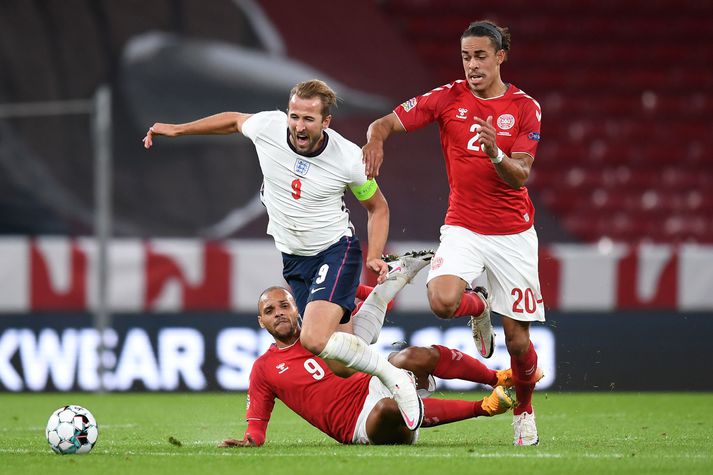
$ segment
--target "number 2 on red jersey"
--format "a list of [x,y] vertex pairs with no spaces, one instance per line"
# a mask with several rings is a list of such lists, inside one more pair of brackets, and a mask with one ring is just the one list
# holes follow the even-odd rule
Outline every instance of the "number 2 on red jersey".
[[470,128],[470,132],[476,132],[474,136],[472,136],[467,145],[467,149],[476,151],[480,151],[479,138],[480,138],[479,129],[479,125],[475,122]]

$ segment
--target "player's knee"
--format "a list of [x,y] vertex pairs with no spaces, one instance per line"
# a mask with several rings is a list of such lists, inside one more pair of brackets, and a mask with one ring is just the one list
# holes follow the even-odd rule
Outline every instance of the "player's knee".
[[315,355],[319,355],[324,349],[327,343],[328,339],[321,338],[317,335],[302,332],[300,335],[300,342],[303,347]]
[[420,347],[407,347],[394,355],[388,360],[396,367],[407,369],[413,372],[417,372],[423,368],[427,369],[435,366],[433,362],[438,360],[438,351],[431,347],[430,348]]
[[452,276],[440,276],[429,282],[427,288],[429,304],[434,314],[440,318],[445,319],[449,319],[453,318],[460,304],[464,288],[464,282]]
[[431,309],[436,316],[443,319],[449,319],[453,317],[458,307],[459,303],[457,296],[452,296],[445,293],[429,293],[429,301]]
[[399,368],[405,368],[409,361],[414,356],[414,352],[412,351],[412,347],[408,347],[394,354],[388,360],[395,366]]

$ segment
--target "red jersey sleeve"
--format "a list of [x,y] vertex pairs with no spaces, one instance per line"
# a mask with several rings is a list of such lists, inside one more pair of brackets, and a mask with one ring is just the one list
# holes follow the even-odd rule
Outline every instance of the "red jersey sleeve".
[[396,107],[394,111],[402,124],[407,131],[418,129],[438,120],[443,103],[447,99],[448,93],[454,84],[448,84],[434,89],[422,95],[412,98]]
[[262,446],[266,439],[266,433],[268,422],[260,420],[248,420],[248,426],[245,432],[243,440],[246,441],[249,441],[248,434],[256,446]]
[[247,421],[254,420],[269,421],[275,402],[276,395],[268,383],[264,373],[262,361],[259,357],[255,362],[251,371],[247,399],[246,417]]
[[534,158],[540,138],[541,118],[541,110],[539,104],[533,99],[526,95],[522,100],[521,123],[519,129],[519,133],[512,145],[510,153],[522,152],[527,153]]

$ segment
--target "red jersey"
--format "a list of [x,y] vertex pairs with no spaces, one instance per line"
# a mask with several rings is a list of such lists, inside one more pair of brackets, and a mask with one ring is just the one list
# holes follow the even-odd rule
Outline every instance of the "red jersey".
[[274,406],[274,399],[278,398],[287,406],[315,427],[341,443],[351,443],[357,420],[367,396],[371,376],[363,373],[357,373],[346,379],[334,374],[322,359],[309,352],[297,341],[294,345],[280,350],[274,344],[254,362],[250,377],[246,419],[268,421]]
[[449,204],[445,220],[446,224],[460,226],[481,234],[500,235],[520,233],[530,228],[534,221],[534,208],[526,188],[513,189],[499,177],[487,154],[480,147],[474,116],[485,120],[491,115],[497,132],[497,145],[509,157],[515,152],[526,152],[534,158],[540,135],[541,109],[537,101],[511,84],[502,96],[486,99],[478,98],[473,94],[464,80],[458,80],[411,99],[397,107],[394,111],[407,131],[417,129],[435,121],[439,124],[440,137],[450,187]]

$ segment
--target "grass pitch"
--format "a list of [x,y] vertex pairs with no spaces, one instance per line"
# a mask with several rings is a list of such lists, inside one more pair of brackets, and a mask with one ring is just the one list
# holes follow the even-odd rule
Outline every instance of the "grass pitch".
[[[535,396],[538,426],[541,440],[540,447],[512,447],[511,414],[490,418],[479,418],[423,430],[417,446],[341,446],[297,417],[278,401],[267,433],[268,444],[260,448],[218,449],[215,444],[228,437],[241,438],[244,430],[245,394],[237,394],[1,394],[0,473],[44,474],[81,473],[122,474],[136,473],[149,474],[258,474],[285,473],[294,474],[350,473],[383,475],[389,473],[427,474],[518,473],[658,473],[713,474],[713,393],[555,393],[537,392]],[[95,416],[101,429],[99,439],[91,454],[83,456],[57,456],[51,451],[44,437],[44,428],[51,411],[64,404],[78,404],[88,408]],[[482,398],[481,393],[449,393],[436,396],[469,399]]]

